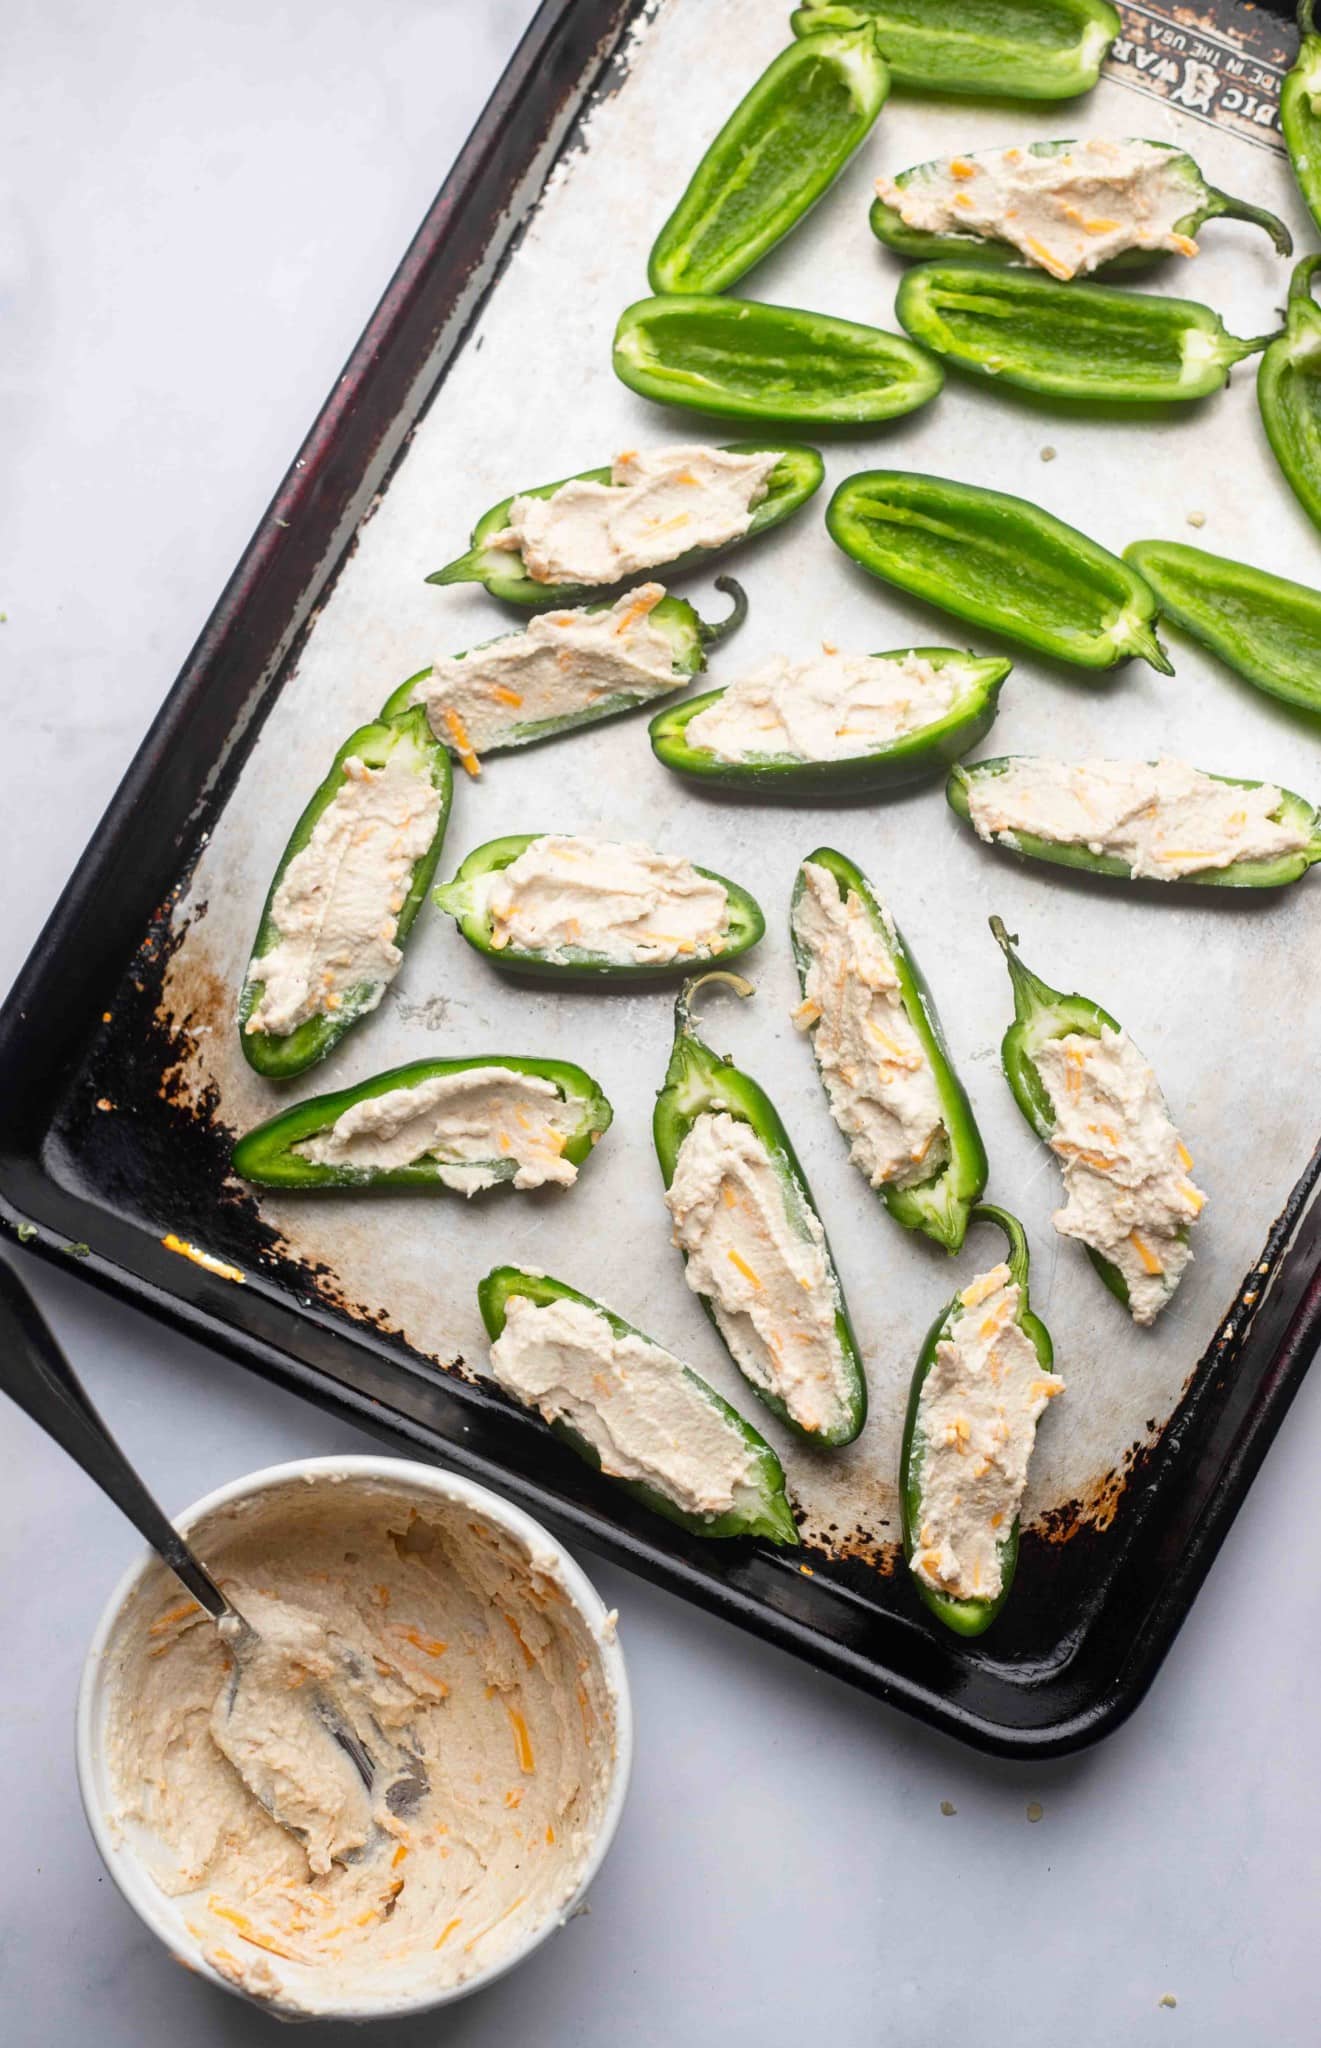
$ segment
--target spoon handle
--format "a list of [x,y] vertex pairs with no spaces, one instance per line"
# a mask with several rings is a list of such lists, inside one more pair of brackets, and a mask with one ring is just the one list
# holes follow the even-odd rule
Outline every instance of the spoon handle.
[[10,1265],[0,1259],[0,1387],[71,1456],[123,1512],[206,1611],[217,1621],[233,1612],[226,1597],[151,1496],[106,1427],[27,1290]]

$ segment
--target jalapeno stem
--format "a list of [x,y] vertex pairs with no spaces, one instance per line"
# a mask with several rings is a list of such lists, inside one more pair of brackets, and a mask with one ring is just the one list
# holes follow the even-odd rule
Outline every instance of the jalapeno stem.
[[730,598],[732,609],[723,620],[711,624],[698,617],[697,628],[700,641],[704,647],[714,646],[733,634],[745,621],[748,609],[748,601],[742,585],[730,575],[720,575],[715,578],[715,588]]
[[1020,1222],[1009,1213],[992,1204],[980,1203],[971,1211],[971,1220],[991,1223],[1001,1229],[1008,1241],[1008,1257],[1006,1261],[1014,1280],[1026,1295],[1028,1282],[1029,1256],[1026,1235]]
[[1293,253],[1293,238],[1286,224],[1271,212],[1209,185],[1206,189],[1207,200],[1213,203],[1212,210],[1215,216],[1239,220],[1261,227],[1269,236],[1278,254],[1287,257]]
[[1305,39],[1312,37],[1315,33],[1314,18],[1314,0],[1300,0],[1297,15],[1298,26],[1300,35]]
[[1291,315],[1298,306],[1313,308],[1312,279],[1321,263],[1321,254],[1314,254],[1304,258],[1295,266],[1291,278],[1288,299],[1288,310]]
[[728,970],[716,969],[688,979],[683,985],[676,1000],[675,1009],[676,1036],[695,1037],[695,1029],[692,1013],[693,1000],[702,989],[711,984],[727,985],[739,997],[745,999],[754,995],[754,985],[744,978]]
[[1030,1014],[1033,1007],[1040,1005],[1048,1006],[1056,1000],[1058,993],[1025,966],[1016,950],[1018,936],[1008,934],[1005,924],[997,914],[989,919],[990,929],[1006,958],[1014,991],[1016,1012],[1021,1019]]

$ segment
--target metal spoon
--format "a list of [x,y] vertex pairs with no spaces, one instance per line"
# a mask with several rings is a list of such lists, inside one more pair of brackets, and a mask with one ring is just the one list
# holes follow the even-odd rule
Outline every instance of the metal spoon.
[[[152,1497],[107,1428],[22,1282],[8,1264],[0,1259],[0,1387],[63,1447],[124,1513],[218,1628],[232,1658],[232,1676],[221,1721],[241,1715],[244,1688],[263,1649],[263,1639],[228,1597]],[[309,1683],[299,1689],[309,1715],[342,1748],[370,1797],[382,1762],[388,1761],[394,1775],[383,1797],[391,1812],[399,1815],[415,1805],[429,1787],[419,1758],[371,1724],[380,1742],[364,1740],[343,1705],[323,1683]],[[259,1752],[235,1753],[223,1740],[223,1725],[219,1738],[248,1787],[277,1823],[307,1842],[309,1832],[282,1807],[277,1775],[268,1771]],[[359,1674],[347,1654],[341,1658],[350,1690]]]

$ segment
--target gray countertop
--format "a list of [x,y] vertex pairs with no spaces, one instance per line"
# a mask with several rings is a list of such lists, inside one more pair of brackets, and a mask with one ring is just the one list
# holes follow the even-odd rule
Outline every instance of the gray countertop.
[[[1318,2038],[1316,1975],[1303,1951],[1316,1919],[1320,1761],[1312,1733],[1321,1678],[1321,1540],[1311,1511],[1321,1442],[1321,1385],[1305,1388],[1153,1693],[1132,1723],[1092,1754],[1032,1769],[982,1760],[589,1556],[583,1561],[620,1618],[636,1694],[639,1746],[631,1805],[590,1909],[520,1972],[437,2020],[392,2026],[391,2044],[748,2044],[948,2048],[963,2037],[1020,2048],[1182,2039],[1210,2048],[1264,2038],[1297,2048]],[[0,818],[0,979],[12,976],[527,17],[530,0],[320,0],[52,7],[11,0],[0,89],[0,462],[0,661],[12,763]],[[0,1865],[0,2005],[7,2048],[274,2041],[278,2024],[178,1970],[117,1896],[84,1830],[73,1770],[71,1712],[83,1645],[137,1540],[76,1470],[24,1418],[0,1411],[1,1782],[8,1850]],[[359,1447],[358,1433],[42,1266],[26,1273],[105,1414],[171,1509],[258,1464]]]

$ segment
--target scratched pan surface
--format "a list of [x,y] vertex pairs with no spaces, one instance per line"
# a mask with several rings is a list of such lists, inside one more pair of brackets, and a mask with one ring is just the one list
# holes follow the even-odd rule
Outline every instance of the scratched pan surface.
[[[1316,881],[1272,897],[1140,896],[1018,867],[963,837],[936,787],[865,806],[761,808],[691,794],[655,764],[637,718],[489,764],[478,784],[460,777],[442,872],[489,836],[538,828],[643,837],[748,883],[768,914],[749,1005],[712,997],[702,1026],[774,1095],[814,1184],[868,1363],[873,1413],[857,1445],[826,1457],[794,1447],[758,1409],[687,1290],[669,1236],[648,1125],[672,1030],[669,994],[564,994],[509,985],[428,910],[389,998],[323,1070],[278,1093],[242,1062],[232,1013],[263,895],[291,823],[342,738],[416,668],[516,624],[476,587],[435,590],[422,577],[461,550],[475,515],[513,488],[602,463],[618,448],[729,434],[646,405],[612,378],[608,345],[619,308],[644,292],[648,244],[708,137],[785,37],[784,13],[760,0],[664,0],[660,6],[550,0],[487,112],[90,849],[0,1024],[0,1200],[41,1251],[86,1245],[80,1268],[277,1377],[503,1483],[644,1571],[987,1748],[1038,1753],[1094,1739],[1132,1707],[1161,1659],[1310,1356],[1317,1307],[1312,1100],[1321,1053]],[[896,1229],[850,1167],[788,1013],[796,994],[785,920],[796,863],[821,841],[854,856],[888,899],[933,987],[989,1148],[993,1197],[1022,1215],[1032,1237],[1034,1302],[1050,1324],[1069,1393],[1042,1425],[1016,1597],[982,1644],[938,1637],[896,1566],[898,1434],[914,1356],[951,1290],[1000,1255],[994,1234],[975,1231],[958,1262]],[[1256,418],[1249,364],[1221,398],[1140,421],[1072,417],[952,376],[935,406],[876,433],[826,442],[827,485],[805,514],[734,562],[752,602],[749,625],[713,659],[711,682],[726,682],[772,653],[983,640],[863,578],[832,548],[820,521],[829,488],[857,468],[894,464],[1021,492],[1117,548],[1142,535],[1189,539],[1309,580],[1316,539],[1277,477]],[[778,1442],[801,1518],[803,1549],[787,1555],[697,1543],[620,1501],[488,1386],[474,1286],[498,1260],[532,1263],[603,1299],[686,1357]],[[873,178],[933,155],[1047,136],[1141,134],[1189,148],[1212,181],[1282,212],[1308,242],[1271,120],[1288,31],[1236,8],[1191,27],[1135,7],[1100,89],[1072,110],[892,100],[871,139],[807,226],[745,283],[748,294],[887,325],[900,270],[865,225]],[[1096,996],[1154,1060],[1210,1198],[1180,1295],[1152,1332],[1137,1331],[1051,1224],[1058,1177],[1016,1112],[997,1065],[1009,985],[985,921],[997,910],[1046,979]],[[493,1051],[576,1057],[605,1085],[616,1122],[571,1196],[259,1198],[226,1175],[231,1137],[282,1103],[412,1058]],[[1313,731],[1171,636],[1175,678],[1134,665],[1098,681],[1019,657],[987,752],[1177,754],[1321,795],[1321,748]],[[1145,283],[1205,299],[1242,335],[1272,328],[1288,276],[1264,237],[1228,223],[1208,227],[1196,266]],[[691,577],[684,593],[719,612],[709,577]]]

